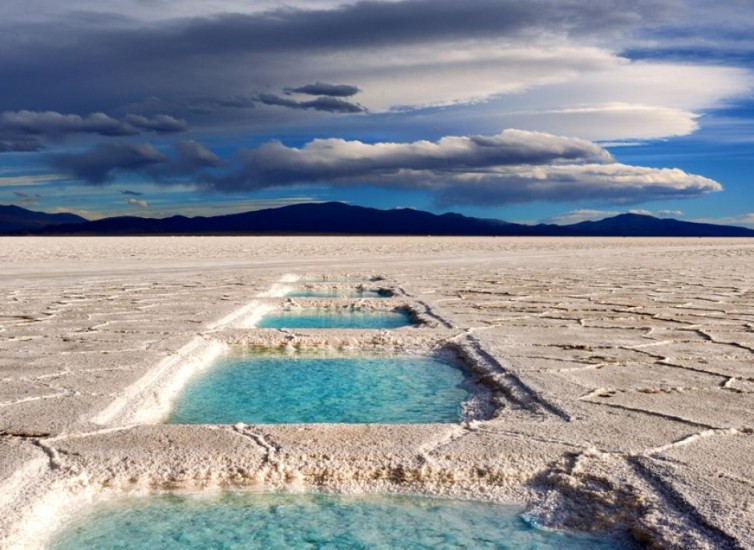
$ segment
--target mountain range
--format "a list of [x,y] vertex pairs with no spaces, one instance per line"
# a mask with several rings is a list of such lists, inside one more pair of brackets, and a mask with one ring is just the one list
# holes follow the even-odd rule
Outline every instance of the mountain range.
[[73,214],[67,213],[51,214],[40,212],[31,211],[14,205],[0,205],[0,234],[8,234],[16,232],[29,232],[55,225],[72,224],[87,222],[85,218]]
[[92,221],[70,214],[49,214],[34,212],[15,206],[0,206],[0,233],[22,235],[119,235],[341,235],[401,235],[486,236],[649,236],[678,237],[754,237],[754,230],[740,227],[688,222],[672,219],[663,219],[646,215],[627,213],[597,221],[588,221],[567,225],[544,224],[530,225],[507,222],[502,220],[470,217],[455,213],[438,215],[413,209],[382,210],[333,202],[323,203],[308,203],[242,213],[209,217],[195,217],[175,216],[161,219],[130,216],[113,217]]

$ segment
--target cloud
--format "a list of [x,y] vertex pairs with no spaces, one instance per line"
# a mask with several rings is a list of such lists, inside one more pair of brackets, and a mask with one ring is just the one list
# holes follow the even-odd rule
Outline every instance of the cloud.
[[0,176],[0,187],[36,186],[44,185],[64,179],[67,177],[62,174],[40,174],[38,175]]
[[523,111],[507,113],[500,113],[500,118],[513,125],[524,126],[528,129],[571,135],[577,134],[588,139],[601,140],[621,139],[644,140],[686,135],[696,131],[699,127],[697,120],[700,116],[695,113],[671,107],[613,102],[604,104],[574,106],[536,111]]
[[145,131],[155,132],[161,134],[187,131],[188,122],[166,115],[159,115],[152,117],[130,114],[121,121],[99,112],[83,116],[75,114],[67,114],[51,111],[39,111],[19,110],[0,113],[0,152],[21,152],[38,151],[43,148],[43,140],[58,140],[70,135],[85,134],[113,137],[137,135]]
[[161,166],[152,172],[157,178],[163,178],[184,175],[194,175],[205,169],[218,168],[227,164],[214,153],[198,142],[190,140],[177,142],[174,147],[177,157],[168,164]]
[[591,164],[503,167],[486,174],[467,174],[458,178],[456,185],[442,187],[439,191],[438,202],[443,205],[460,204],[472,205],[518,203],[537,201],[563,202],[589,199],[619,204],[631,204],[647,201],[691,198],[722,190],[722,186],[717,182],[706,177],[690,174],[678,169],[660,169],[615,163],[603,165]]
[[131,190],[124,189],[119,192],[124,195],[137,196],[143,196],[143,193]]
[[32,194],[16,191],[14,191],[13,195],[19,198],[18,204],[23,205],[21,206],[37,205],[40,203],[42,196],[36,193]]
[[659,210],[655,211],[643,209],[632,209],[628,211],[628,213],[652,216],[662,218],[675,217],[679,217],[683,216],[683,211],[679,210]]
[[365,110],[362,106],[333,97],[326,96],[317,98],[313,100],[299,101],[281,97],[273,94],[265,94],[259,94],[258,100],[265,105],[279,106],[294,109],[310,109],[334,113],[359,113]]
[[357,86],[345,84],[332,84],[317,82],[313,84],[309,84],[295,88],[288,88],[284,91],[291,93],[297,93],[318,96],[345,97],[350,97],[362,91]]
[[148,209],[149,207],[149,203],[145,200],[141,200],[130,198],[132,199],[127,199],[127,203],[131,205],[136,206],[143,209]]
[[23,110],[14,112],[7,111],[0,114],[0,132],[14,134],[54,137],[58,137],[74,133],[89,133],[107,136],[122,136],[137,133],[135,129],[129,127],[125,124],[102,113],[94,113],[85,117],[74,114],[64,114],[52,111],[41,112]]
[[140,130],[151,131],[162,134],[167,133],[172,133],[185,132],[188,128],[188,122],[184,120],[180,120],[168,115],[158,115],[151,118],[140,115],[130,114],[125,117],[126,125]]
[[143,144],[120,141],[101,143],[90,150],[80,153],[73,153],[53,155],[50,159],[53,165],[63,172],[72,177],[93,184],[103,184],[112,180],[117,172],[128,171],[142,171],[158,164],[169,162],[169,157],[148,144]]
[[38,139],[15,136],[2,136],[0,133],[0,153],[19,152],[36,152],[44,148]]
[[[84,152],[53,155],[48,159],[51,164],[68,176],[92,184],[100,185],[113,181],[118,173],[129,172],[141,173],[160,183],[174,183],[176,178],[186,175],[199,176],[202,170],[224,166],[225,162],[207,148],[195,141],[185,140],[174,144],[175,156],[171,157],[149,144],[120,141],[102,143]],[[123,195],[139,196],[143,193],[127,190],[120,190]]]
[[360,182],[394,186],[410,180],[421,180],[426,177],[453,179],[479,171],[485,173],[497,166],[524,164],[539,165],[551,162],[571,160],[609,162],[613,159],[605,150],[588,141],[545,134],[508,129],[495,136],[447,136],[436,142],[420,141],[409,143],[382,143],[370,144],[340,139],[315,139],[299,149],[288,147],[280,142],[272,142],[255,149],[248,149],[239,153],[243,165],[241,171],[224,176],[216,181],[218,187],[229,189],[261,189],[267,187],[325,181],[332,184]]
[[179,164],[188,169],[195,170],[203,168],[218,167],[224,165],[224,162],[214,153],[198,142],[189,140],[179,142],[175,147],[179,157]]
[[[661,9],[647,2],[628,3],[612,0],[585,3],[574,0],[535,0],[523,3],[512,0],[415,0],[407,2],[360,2],[321,9],[281,9],[265,13],[226,13],[203,17],[189,17],[147,24],[138,21],[72,10],[62,17],[28,23],[14,22],[12,39],[0,40],[0,80],[6,84],[1,102],[15,109],[53,105],[56,110],[109,109],[153,96],[165,96],[171,101],[188,99],[186,89],[194,95],[217,97],[221,92],[233,95],[270,86],[280,89],[288,84],[291,75],[315,81],[315,87],[324,82],[348,82],[370,94],[362,103],[369,109],[386,109],[393,105],[450,103],[486,96],[605,67],[621,61],[614,55],[590,46],[568,44],[603,34],[612,38],[616,30],[632,28],[647,17],[656,17]],[[197,61],[201,62],[202,78],[197,79]],[[379,100],[387,92],[389,104]],[[59,78],[74,73],[76,78]],[[254,70],[238,70],[241,65]]]
[[209,114],[221,109],[249,109],[256,106],[256,102],[251,97],[242,95],[234,95],[236,96],[195,98],[184,101],[178,104],[184,107],[189,111],[196,113]]
[[[482,123],[560,133],[593,139],[648,139],[687,134],[697,128],[698,114],[746,91],[752,79],[748,71],[687,61],[683,63],[633,62],[617,54],[643,27],[675,23],[678,13],[674,1],[512,0],[312,1],[281,5],[275,1],[247,3],[223,0],[178,9],[165,1],[151,7],[138,0],[108,2],[106,14],[92,0],[73,0],[62,7],[56,2],[33,1],[40,13],[13,0],[16,9],[6,7],[0,27],[0,79],[4,84],[0,109],[79,113],[88,112],[156,114],[178,118],[202,117],[201,128],[240,134],[268,135],[291,120],[309,122],[308,131],[327,114],[393,113],[395,108],[407,110],[463,105]],[[452,132],[493,132],[493,127],[461,125],[474,117],[466,117],[452,127]],[[373,118],[377,135],[393,129],[394,117]],[[7,142],[0,148],[34,150],[33,142]],[[274,94],[283,90],[315,98],[310,101]],[[526,97],[538,90],[542,92],[526,101],[508,104],[508,99]],[[162,111],[146,105],[154,98],[161,98]],[[358,104],[344,100],[360,89]],[[604,107],[612,102],[625,104],[622,110]],[[260,106],[254,101],[263,92],[267,94]],[[705,82],[704,86],[683,86],[688,82]],[[431,114],[441,119],[445,113],[439,109]],[[290,88],[291,81],[308,83]],[[130,127],[144,131],[145,125]]]
[[275,140],[254,149],[239,149],[232,164],[227,164],[210,150],[195,141],[179,142],[172,158],[150,145],[125,142],[110,142],[81,153],[54,156],[51,161],[57,168],[71,176],[93,184],[108,183],[120,172],[141,172],[163,185],[195,183],[207,191],[232,192],[249,192],[317,183],[332,186],[373,186],[424,191],[432,195],[439,206],[505,204],[538,201],[576,201],[589,199],[621,204],[629,204],[652,200],[688,198],[722,190],[722,186],[714,180],[675,169],[641,167],[617,163],[605,149],[590,141],[538,132],[508,129],[496,135],[447,136],[435,141],[368,143],[338,139],[316,139],[296,149]]
[[676,169],[657,169],[616,163],[607,151],[589,141],[550,134],[509,129],[492,136],[448,136],[436,142],[388,143],[369,144],[339,139],[320,139],[309,142],[301,148],[290,148],[277,141],[240,152],[241,168],[222,175],[205,178],[204,183],[209,188],[225,191],[245,191],[314,183],[349,186],[364,185],[421,190],[433,193],[437,203],[444,206],[464,204],[483,205],[546,201],[563,201],[595,199],[618,203],[631,203],[672,198],[687,198],[721,190],[722,186],[713,180]]

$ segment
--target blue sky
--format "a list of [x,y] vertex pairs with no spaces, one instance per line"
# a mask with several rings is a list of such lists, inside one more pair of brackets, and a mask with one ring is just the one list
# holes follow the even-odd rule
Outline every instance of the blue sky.
[[97,1],[3,0],[0,17],[0,202],[51,212],[70,211],[92,218],[124,214],[148,216],[221,214],[313,201],[337,200],[382,208],[409,207],[526,222],[574,222],[628,211],[754,227],[754,28],[754,4],[747,2],[575,0],[375,0],[359,2],[336,0]]

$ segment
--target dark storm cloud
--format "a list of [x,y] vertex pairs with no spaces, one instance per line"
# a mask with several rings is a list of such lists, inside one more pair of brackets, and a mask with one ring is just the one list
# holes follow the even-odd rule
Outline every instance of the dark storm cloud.
[[148,144],[143,144],[120,141],[101,143],[92,149],[82,153],[59,154],[51,157],[51,162],[58,170],[71,177],[93,184],[103,184],[112,180],[117,172],[134,172],[143,171],[156,165],[169,162],[169,157]]
[[525,3],[517,0],[415,0],[407,2],[359,2],[329,10],[284,10],[255,14],[237,14],[181,19],[147,25],[121,18],[97,17],[74,12],[55,22],[14,23],[13,32],[0,33],[0,82],[4,82],[0,110],[32,109],[80,112],[95,110],[106,111],[156,95],[172,100],[186,95],[188,89],[195,95],[217,96],[219,91],[255,84],[255,75],[261,74],[259,85],[276,69],[279,55],[294,56],[382,47],[461,40],[582,36],[604,33],[635,24],[646,16],[656,14],[658,2],[623,2],[619,0],[533,0]]
[[43,147],[41,143],[38,139],[25,137],[13,136],[4,136],[0,135],[0,153],[17,152],[35,152],[40,151]]
[[76,114],[64,114],[51,111],[40,112],[34,111],[23,110],[15,112],[5,112],[0,115],[0,132],[25,135],[44,136],[54,138],[75,133],[88,133],[106,136],[117,136],[132,135],[139,132],[136,129],[103,113],[94,113],[84,117]]
[[260,102],[266,105],[279,106],[294,109],[309,109],[334,113],[356,113],[365,112],[365,107],[333,97],[326,96],[317,98],[313,100],[301,101],[297,101],[272,94],[260,94],[258,98]]
[[177,156],[168,164],[158,167],[154,173],[155,177],[159,179],[167,177],[198,174],[205,169],[218,168],[226,164],[214,153],[196,141],[187,140],[178,142],[174,147]]
[[213,113],[221,109],[249,109],[255,107],[256,103],[251,97],[240,95],[225,97],[208,97],[192,99],[182,102],[182,106],[191,112],[208,114]]
[[313,84],[309,84],[295,88],[290,88],[286,89],[286,92],[303,94],[317,96],[344,97],[350,97],[357,94],[361,91],[358,87],[346,84],[332,84],[317,82]]
[[[99,185],[109,183],[118,173],[129,172],[139,172],[156,182],[164,184],[172,183],[182,176],[200,176],[203,170],[222,167],[226,164],[215,154],[198,142],[186,140],[174,144],[175,156],[171,157],[149,144],[118,141],[100,144],[84,152],[54,155],[49,158],[50,163],[64,174],[91,184]],[[130,196],[140,196],[144,193],[123,189],[119,193]]]
[[169,133],[178,133],[187,131],[189,126],[187,121],[178,119],[167,115],[158,115],[151,118],[140,115],[130,114],[124,118],[126,125],[144,131],[151,131],[162,134]]
[[0,114],[0,152],[23,151],[37,151],[43,148],[43,140],[59,140],[67,136],[78,134],[87,134],[108,137],[117,137],[137,135],[143,132],[168,133],[182,132],[188,130],[188,122],[165,115],[158,115],[151,118],[139,115],[128,114],[122,121],[101,113],[95,113],[84,116],[73,114],[64,114],[52,111],[22,111],[7,111]]
[[175,147],[178,157],[178,162],[186,168],[195,170],[203,168],[218,167],[224,164],[222,160],[214,153],[201,144],[195,141],[186,140],[178,143]]

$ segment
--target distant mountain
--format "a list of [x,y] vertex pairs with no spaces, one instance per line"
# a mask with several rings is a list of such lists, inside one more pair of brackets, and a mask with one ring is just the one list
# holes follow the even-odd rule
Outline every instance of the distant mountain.
[[90,222],[59,225],[28,231],[27,234],[50,235],[321,235],[339,234],[354,235],[535,236],[679,236],[754,237],[754,230],[736,227],[694,223],[634,214],[623,214],[599,221],[560,226],[550,224],[528,225],[512,223],[501,220],[468,217],[455,213],[439,215],[412,209],[382,210],[331,202],[302,204],[237,214],[209,217],[195,217],[175,216],[161,219],[134,217],[113,217]]
[[648,236],[669,237],[680,236],[703,237],[754,237],[754,230],[739,227],[700,223],[686,222],[673,219],[662,219],[647,215],[626,213],[598,221],[586,221],[571,225],[566,227],[575,234],[587,236]]
[[32,211],[13,205],[0,205],[0,234],[6,234],[16,232],[25,232],[38,230],[52,225],[71,224],[75,224],[87,222],[88,220],[82,217],[72,214],[67,213],[53,214]]
[[521,227],[524,232],[528,226],[521,226],[500,220],[473,218],[454,213],[439,215],[411,209],[380,210],[335,202],[301,204],[237,214],[208,217],[192,217],[177,216],[161,219],[133,217],[120,217],[106,218],[81,225],[61,226],[44,230],[38,233],[52,235],[136,235],[159,234],[327,234],[386,235],[492,235],[503,234],[506,227]]

